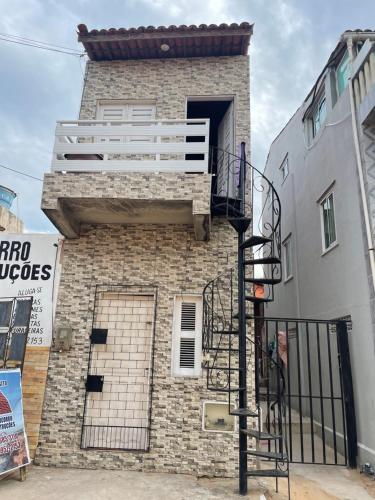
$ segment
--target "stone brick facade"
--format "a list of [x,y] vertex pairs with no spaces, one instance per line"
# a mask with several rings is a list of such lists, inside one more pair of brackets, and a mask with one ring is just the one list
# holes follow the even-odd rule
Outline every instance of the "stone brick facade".
[[4,231],[6,233],[22,233],[24,228],[23,222],[15,215],[3,206],[0,206],[0,232]]
[[[214,218],[211,222],[210,241],[198,241],[192,224],[81,224],[79,238],[65,240],[63,264],[56,314],[55,327],[68,324],[73,328],[73,344],[69,352],[51,352],[37,460],[38,464],[77,467],[127,469],[186,473],[213,476],[234,476],[238,461],[237,433],[213,432],[202,431],[203,401],[225,401],[227,396],[207,391],[205,373],[198,377],[172,377],[171,369],[173,305],[175,296],[181,294],[201,294],[206,283],[227,269],[236,265],[236,233],[224,218]],[[85,397],[85,387],[97,284],[112,293],[111,285],[157,289],[156,316],[154,330],[153,392],[151,417],[150,449],[147,453],[113,450],[81,449],[81,434]],[[95,119],[98,102],[114,99],[134,100],[145,99],[156,101],[156,117],[177,119],[186,117],[186,97],[191,96],[225,96],[234,98],[235,120],[235,144],[245,140],[248,145],[250,135],[248,58],[244,56],[205,58],[95,62],[88,62],[80,119]],[[161,174],[157,177],[135,174],[50,174],[46,176],[42,206],[51,208],[73,192],[80,198],[87,194],[98,199],[115,195],[119,197],[127,190],[133,192],[133,197],[153,198],[152,185],[167,199],[192,195],[197,190],[196,214],[209,212],[211,176],[204,174],[193,177],[181,174]]]

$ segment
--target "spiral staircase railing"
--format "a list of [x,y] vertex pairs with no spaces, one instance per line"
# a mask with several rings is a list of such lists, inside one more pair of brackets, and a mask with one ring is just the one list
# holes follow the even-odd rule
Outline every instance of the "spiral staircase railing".
[[[269,355],[262,350],[261,340],[246,331],[254,326],[254,307],[258,317],[260,304],[274,300],[274,287],[282,280],[281,249],[281,203],[273,184],[257,169],[246,161],[245,144],[242,142],[239,156],[216,148],[211,151],[211,171],[215,176],[215,188],[212,197],[212,215],[226,218],[238,234],[238,257],[237,268],[224,271],[206,285],[203,294],[204,319],[203,330],[203,365],[207,372],[207,389],[228,394],[229,413],[239,417],[239,466],[240,494],[247,494],[247,477],[271,476],[276,478],[276,489],[280,477],[287,477],[289,490],[289,466],[285,433],[282,428],[285,405],[283,374],[280,362],[272,360],[278,373],[278,390],[275,399],[267,410],[274,413],[265,417],[273,422],[275,434],[262,433],[262,415],[259,391],[255,391],[254,404],[248,404],[248,393],[252,395],[254,387],[246,381],[252,380],[253,352]],[[247,471],[247,458],[251,455],[256,457],[258,465],[260,459],[275,462],[275,470],[258,469]],[[256,439],[256,449],[247,449],[247,437]],[[268,451],[262,450],[259,443],[263,440],[268,440]],[[247,419],[255,419],[249,429]],[[270,447],[271,440],[274,444],[274,450]],[[255,204],[259,210],[254,211]]]

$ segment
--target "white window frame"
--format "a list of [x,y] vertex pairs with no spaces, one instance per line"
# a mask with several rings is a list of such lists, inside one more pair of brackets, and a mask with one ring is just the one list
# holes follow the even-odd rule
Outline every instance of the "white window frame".
[[[203,299],[201,295],[191,294],[182,294],[174,296],[173,313],[172,349],[171,366],[171,372],[173,377],[200,377],[202,370],[201,364],[202,360],[202,332],[203,310]],[[180,342],[181,338],[195,338],[194,368],[180,368]],[[195,332],[185,332],[181,331],[181,317],[182,303],[184,302],[192,302],[196,303],[196,317]]]
[[340,96],[345,90],[348,85],[349,81],[349,77],[347,78],[345,87],[340,92],[339,83],[339,73],[345,62],[346,67],[349,72],[349,76],[350,78],[350,60],[347,49],[343,55],[341,59],[339,64],[337,65],[336,72],[336,79],[337,95]]
[[[324,91],[323,93],[321,93],[313,110],[311,115],[312,133],[312,137],[315,138],[319,132],[319,131],[323,129],[325,123],[327,118],[327,101],[326,96]],[[325,115],[323,120],[321,121],[320,115],[323,102],[325,103]],[[316,128],[316,116],[319,115],[319,126],[320,127]]]
[[[335,189],[331,188],[320,198],[319,203],[320,212],[321,226],[321,233],[322,243],[323,255],[330,250],[338,245],[337,232],[336,222],[335,203],[335,199],[334,190]],[[332,196],[333,216],[334,230],[335,234],[335,238],[327,247],[326,244],[325,238],[324,215],[324,208],[323,206],[330,196]]]
[[[292,241],[292,234],[290,233],[285,239],[283,242],[283,248],[284,260],[283,258],[284,263],[285,275],[284,282],[286,282],[292,279],[293,277],[293,262]],[[287,255],[289,255],[289,264],[290,270],[289,268],[290,273],[288,275],[287,272],[288,267],[287,262]],[[289,248],[289,254],[287,254],[288,250]]]
[[288,176],[289,172],[289,165],[288,154],[286,154],[279,168],[281,172],[282,179],[282,183],[285,181]]

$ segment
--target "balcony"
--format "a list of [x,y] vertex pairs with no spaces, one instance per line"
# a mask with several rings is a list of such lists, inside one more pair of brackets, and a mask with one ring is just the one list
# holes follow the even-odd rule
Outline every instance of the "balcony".
[[193,224],[197,240],[207,240],[209,235],[211,176],[208,172],[209,120],[201,119],[187,120],[103,121],[92,120],[58,121],[56,129],[56,135],[51,168],[52,172],[45,175],[42,202],[42,209],[62,234],[69,238],[79,237],[81,224]]
[[375,43],[367,39],[354,62],[352,72],[352,77],[354,88],[355,101],[359,122],[362,124],[367,125],[375,122]]

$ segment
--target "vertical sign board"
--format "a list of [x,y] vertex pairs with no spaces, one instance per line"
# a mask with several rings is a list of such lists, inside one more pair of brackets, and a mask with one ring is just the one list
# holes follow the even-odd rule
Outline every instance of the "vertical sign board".
[[[56,275],[56,268],[59,239],[58,235],[34,234],[0,234],[0,303],[23,297],[32,297],[33,301],[28,334],[27,344],[33,346],[49,347],[52,341],[53,307],[56,294],[55,288],[57,284]],[[8,326],[4,324],[0,328]]]
[[17,469],[30,463],[30,456],[25,432],[23,414],[21,382],[21,374],[19,369],[7,370],[0,370],[0,475],[7,472]]
[[[43,398],[47,374],[49,350],[52,340],[52,330],[59,271],[60,248],[58,235],[36,234],[0,234],[0,376],[6,368],[11,375],[12,369],[24,366],[24,357],[26,363],[22,373],[22,384],[27,395],[23,402],[31,455],[35,452],[37,444],[42,411]],[[14,395],[12,388],[6,395],[0,386],[0,398],[9,402],[12,411],[16,408],[16,419],[11,415],[5,414],[0,417],[0,470],[9,470],[17,461],[21,463],[25,459],[25,453],[21,451],[17,452],[17,447],[27,446],[20,422],[22,407],[22,400],[14,406],[12,397],[17,393],[21,399],[20,384],[14,383]],[[16,423],[7,435],[1,427],[1,419],[5,425],[8,420]],[[9,389],[11,381],[6,381]]]

